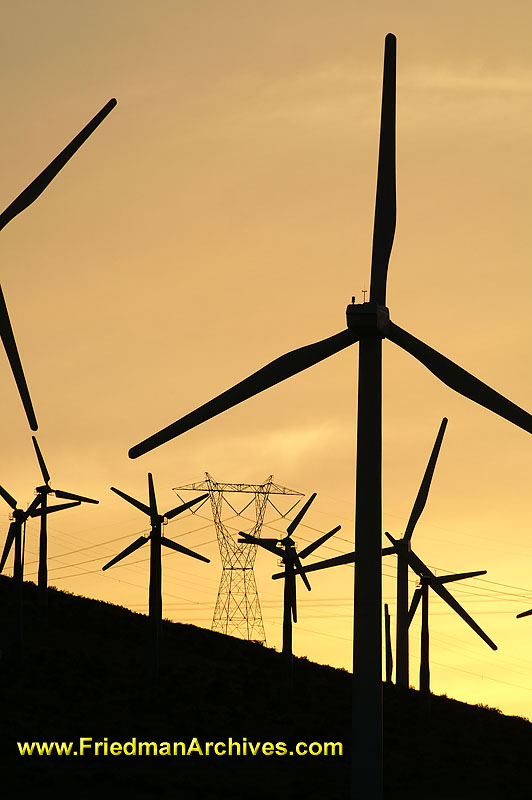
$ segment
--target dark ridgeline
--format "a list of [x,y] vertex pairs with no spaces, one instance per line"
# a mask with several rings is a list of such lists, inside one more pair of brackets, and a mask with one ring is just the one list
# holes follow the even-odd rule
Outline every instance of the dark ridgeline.
[[291,537],[302,520],[317,495],[313,493],[296,515],[294,519],[287,527],[287,536],[280,539],[276,538],[258,538],[240,531],[238,543],[246,543],[259,546],[278,556],[283,562],[285,566],[284,581],[283,634],[282,653],[286,662],[288,684],[291,689],[293,685],[292,623],[297,623],[296,580],[296,569],[301,577],[308,591],[312,590],[310,584],[305,574],[301,571],[302,567],[300,559],[305,558],[313,552],[339,530],[341,526],[336,527],[307,546],[298,553],[296,549],[296,545]]
[[74,506],[80,505],[80,501],[67,504],[46,507],[42,507],[42,497],[38,494],[26,510],[18,508],[17,502],[7,490],[0,486],[0,494],[13,510],[13,520],[10,524],[0,562],[0,573],[2,572],[12,547],[14,546],[13,577],[12,585],[13,595],[12,609],[13,608],[11,635],[11,660],[16,665],[20,662],[22,645],[23,627],[22,592],[24,565],[23,538],[23,529],[28,518],[40,516],[42,521],[50,513]]
[[[160,680],[154,696],[147,692],[142,676],[145,659],[145,616],[111,604],[50,589],[50,612],[55,621],[45,648],[39,640],[40,619],[37,586],[24,582],[25,658],[21,669],[11,674],[0,660],[0,767],[5,797],[74,797],[78,800],[117,797],[199,800],[264,800],[279,799],[342,800],[349,796],[351,674],[294,657],[297,674],[288,714],[283,655],[272,649],[188,624],[163,621]],[[419,691],[384,685],[384,780],[386,800],[492,800],[529,798],[532,781],[532,725],[527,721],[432,694],[430,718],[425,716]],[[96,741],[140,742],[209,741],[247,740],[253,742],[343,742],[344,756],[300,757],[248,756],[139,756],[19,757],[16,741],[79,741],[79,736],[90,736]],[[0,632],[9,625],[12,579],[0,575]]]
[[[116,99],[111,99],[61,152],[12,202],[0,215],[0,230],[35,201],[70,159],[116,105]],[[0,286],[0,337],[3,343],[19,392],[31,430],[36,431],[38,426],[15,340],[4,296]]]
[[[57,511],[67,509],[84,503],[99,504],[98,500],[66,491],[52,488],[50,484],[50,476],[35,436],[31,436],[44,483],[43,485],[37,486],[35,490],[40,501],[40,506],[38,512],[41,518],[40,525],[39,548],[38,583],[40,591],[43,626],[46,627],[47,621],[47,606],[48,598],[47,589],[48,583],[47,560],[47,546],[48,542],[47,523],[47,518],[49,511]],[[48,507],[48,497],[52,493],[58,498],[72,500],[76,502]]]
[[161,532],[162,526],[166,520],[172,519],[199,502],[207,498],[209,494],[204,494],[168,511],[163,514],[159,514],[157,506],[152,474],[148,472],[149,506],[117,489],[111,486],[111,490],[141,511],[150,517],[151,532],[148,537],[141,536],[102,567],[104,571],[138,549],[150,540],[149,620],[151,629],[151,644],[149,648],[148,657],[151,673],[154,678],[158,677],[159,667],[160,629],[162,617],[162,586],[161,545],[186,555],[208,563],[210,559],[191,550],[178,543],[163,536]]
[[391,33],[386,36],[385,45],[380,140],[369,302],[347,306],[347,328],[329,338],[287,353],[220,395],[131,448],[129,454],[132,459],[140,456],[262,391],[310,367],[359,341],[359,359],[356,472],[355,547],[356,551],[353,659],[353,773],[352,796],[366,800],[379,800],[382,796],[382,645],[381,536],[382,402],[382,339],[387,338],[425,365],[436,377],[452,389],[532,434],[532,416],[465,370],[391,321],[386,302],[386,281],[396,222],[395,135],[396,73],[396,37]]

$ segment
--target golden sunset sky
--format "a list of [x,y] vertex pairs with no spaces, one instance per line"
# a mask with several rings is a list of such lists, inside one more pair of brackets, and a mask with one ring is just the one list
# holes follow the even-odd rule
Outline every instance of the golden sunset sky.
[[[50,517],[50,583],[62,589],[146,611],[148,575],[147,548],[103,574],[100,566],[145,530],[149,520],[108,490],[111,484],[146,502],[148,469],[154,474],[161,511],[178,504],[171,487],[202,479],[206,470],[220,481],[257,483],[273,473],[275,482],[318,497],[301,528],[301,544],[340,523],[343,531],[315,554],[325,558],[353,549],[357,347],[351,348],[133,462],[126,455],[130,447],[283,353],[344,329],[346,303],[369,287],[384,37],[391,30],[398,38],[397,99],[398,219],[388,283],[391,319],[532,413],[531,323],[532,52],[529,39],[532,7],[528,1],[392,2],[213,0],[91,0],[20,0],[4,7],[0,54],[3,81],[1,209],[7,205],[112,96],[119,104],[40,198],[0,233],[0,278],[39,423],[38,440],[56,487],[99,498],[101,503]],[[449,609],[431,597],[431,674],[433,691],[532,718],[532,619],[515,620],[515,614],[532,607],[531,436],[456,394],[390,341],[384,343],[383,530],[402,534],[442,417],[450,418],[429,500],[415,533],[412,547],[428,565],[444,572],[488,569],[486,577],[449,588],[500,648],[495,654]],[[165,533],[212,558],[209,566],[170,552],[163,560],[164,616],[209,627],[221,573],[211,516],[205,507],[196,516],[172,521]],[[353,569],[347,566],[311,576],[312,594],[299,588],[300,620],[293,635],[296,654],[351,669]],[[41,481],[23,409],[6,359],[0,358],[2,397],[0,483],[23,504]],[[256,570],[269,646],[281,646],[282,584],[270,581],[276,559],[260,551]],[[395,621],[395,557],[383,564],[383,593]],[[37,523],[28,526],[27,576],[36,575]],[[416,622],[411,635],[411,684],[418,686],[419,626]],[[264,536],[287,528],[272,512]],[[0,520],[7,530],[9,508],[3,503]]]

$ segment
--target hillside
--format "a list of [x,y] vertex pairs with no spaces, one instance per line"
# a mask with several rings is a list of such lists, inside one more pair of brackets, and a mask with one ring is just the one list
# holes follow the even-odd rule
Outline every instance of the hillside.
[[[350,704],[351,678],[348,672],[295,659],[295,690],[291,697],[286,691],[282,660],[276,651],[189,625],[163,623],[161,671],[158,689],[151,691],[146,671],[147,618],[118,606],[49,590],[50,620],[48,636],[43,638],[37,627],[37,590],[33,584],[25,584],[25,638],[23,666],[17,671],[10,669],[7,651],[11,580],[0,575],[1,673],[0,775],[3,788],[24,797],[46,792],[46,796],[86,798],[114,796],[210,800],[214,798],[348,798],[349,794]],[[532,724],[527,721],[433,695],[429,711],[420,700],[419,693],[385,686],[385,797],[390,800],[415,796],[425,799],[532,797]],[[169,742],[212,741],[285,742],[292,750],[298,742],[343,742],[344,756],[212,755],[149,755],[19,756],[16,741],[74,741],[77,748],[80,737],[91,737],[96,742]]]

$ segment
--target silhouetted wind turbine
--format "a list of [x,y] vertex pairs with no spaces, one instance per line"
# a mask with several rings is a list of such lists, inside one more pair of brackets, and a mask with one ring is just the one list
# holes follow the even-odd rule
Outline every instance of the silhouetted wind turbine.
[[[0,562],[0,573],[2,572],[12,547],[14,545],[13,580],[15,598],[14,603],[14,616],[13,620],[14,640],[14,653],[15,661],[19,660],[20,656],[22,637],[22,595],[23,573],[22,530],[27,518],[40,516],[44,511],[39,506],[41,502],[41,498],[38,494],[26,510],[18,508],[17,502],[7,490],[0,486],[0,494],[13,510],[13,520],[10,524]],[[46,514],[76,505],[80,505],[79,501],[72,503],[48,507],[45,512]]]
[[[40,501],[39,513],[41,517],[40,529],[39,546],[38,585],[40,591],[43,614],[46,614],[47,602],[47,516],[49,508],[57,510],[61,510],[72,507],[81,503],[87,503],[98,504],[99,501],[88,497],[50,487],[50,476],[35,436],[31,436],[44,483],[44,484],[35,488]],[[73,500],[78,502],[48,508],[48,494],[53,494],[59,498]]]
[[[47,187],[59,172],[116,105],[116,99],[111,99],[61,152],[9,205],[0,215],[0,231],[4,228],[10,221],[34,202]],[[37,431],[38,427],[27,384],[20,359],[3,293],[0,286],[0,337],[3,343],[18,389],[31,430]]]
[[[392,543],[391,547],[382,548],[382,556],[396,554],[398,558],[397,583],[396,675],[396,684],[408,688],[409,664],[408,631],[413,615],[422,596],[422,587],[430,585],[489,645],[496,649],[495,645],[481,630],[467,613],[440,584],[455,580],[460,580],[486,573],[484,572],[467,573],[441,578],[437,578],[412,550],[411,544],[413,532],[425,506],[448,420],[443,418],[404,534],[400,539],[395,539],[388,532],[384,533]],[[351,552],[307,566],[298,567],[297,571],[301,570],[302,577],[307,573],[357,561],[357,552]],[[421,589],[414,592],[413,603],[409,611],[408,602],[408,566],[421,578]],[[280,579],[285,573],[276,573],[272,578]],[[387,670],[390,661],[387,657]]]
[[[407,689],[409,685],[409,657],[408,634],[409,623],[408,570],[408,561],[406,554],[410,551],[412,535],[426,503],[437,460],[448,420],[443,417],[438,434],[404,533],[395,546],[382,549],[382,555],[397,554],[397,599],[396,622],[396,684]],[[355,552],[325,560],[313,565],[303,568],[305,572],[319,570],[356,561]],[[273,577],[278,579],[278,574]]]
[[444,583],[460,581],[486,574],[486,570],[466,573],[448,575],[437,577],[424,565],[417,559],[422,567],[417,570],[420,580],[420,586],[415,590],[408,614],[408,622],[410,626],[421,600],[422,605],[421,648],[420,679],[420,691],[430,693],[429,644],[429,588],[431,588],[455,610],[492,649],[496,651],[497,647],[464,610],[447,590],[442,587]]
[[297,623],[296,584],[296,568],[307,589],[312,590],[305,573],[300,571],[302,566],[300,559],[305,558],[313,552],[339,530],[341,525],[321,536],[298,553],[296,549],[296,545],[291,537],[316,497],[316,493],[313,493],[287,528],[287,535],[283,538],[258,538],[240,531],[239,543],[245,543],[257,545],[267,550],[281,558],[285,566],[283,626],[283,639],[282,652],[286,659],[291,672],[292,656],[292,620]]
[[397,555],[397,595],[396,648],[396,681],[397,685],[408,688],[409,684],[409,658],[408,635],[409,620],[408,601],[408,560],[407,555],[411,548],[411,540],[416,525],[425,506],[447,423],[447,419],[443,418],[433,449],[404,533],[395,546],[395,551]]
[[347,329],[326,339],[292,351],[275,360],[225,392],[131,448],[129,454],[132,459],[141,455],[272,386],[310,367],[359,341],[355,539],[357,558],[355,565],[354,685],[353,702],[353,792],[367,800],[379,800],[382,795],[382,649],[381,537],[382,383],[382,339],[387,338],[419,360],[438,378],[454,390],[532,433],[532,416],[463,369],[391,321],[386,303],[386,286],[388,266],[395,232],[396,210],[395,164],[395,110],[396,40],[394,34],[387,34],[385,45],[381,124],[369,302],[347,305]]
[[[418,576],[422,582],[421,588],[415,592],[407,619],[408,626],[421,598],[424,584],[428,586],[446,602],[494,651],[498,648],[494,643],[443,585],[448,582],[468,579],[479,575],[486,574],[485,570],[441,577],[437,577],[430,569],[413,551],[410,547],[407,549],[403,547],[402,554],[408,565]],[[397,540],[385,531],[386,536],[392,544],[393,550],[397,553],[397,547],[401,548],[401,540]]]
[[194,505],[206,499],[209,495],[205,494],[191,500],[161,515],[158,511],[152,475],[148,472],[149,506],[123,492],[111,486],[111,490],[141,511],[150,517],[151,531],[147,537],[141,536],[102,567],[102,570],[106,570],[150,541],[149,617],[152,630],[152,672],[157,677],[159,662],[159,633],[162,616],[162,581],[161,558],[161,545],[208,563],[210,559],[193,551],[174,541],[162,536],[161,528],[165,520],[172,519]]

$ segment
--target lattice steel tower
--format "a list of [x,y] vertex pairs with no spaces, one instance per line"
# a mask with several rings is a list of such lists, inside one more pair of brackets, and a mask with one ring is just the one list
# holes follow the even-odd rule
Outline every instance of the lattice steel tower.
[[[238,543],[236,534],[231,533],[222,520],[223,504],[227,505],[236,516],[241,516],[250,506],[255,505],[255,522],[251,530],[245,532],[260,537],[262,527],[268,502],[283,518],[299,503],[299,498],[285,513],[281,513],[271,500],[271,495],[287,495],[301,497],[302,493],[275,484],[271,475],[263,484],[217,483],[209,473],[205,473],[207,480],[173,488],[177,495],[184,490],[208,491],[210,499],[222,564],[222,572],[211,629],[240,638],[264,643],[266,642],[259,598],[254,573],[254,568],[257,546]],[[239,512],[225,497],[229,493],[241,493],[254,495]]]

